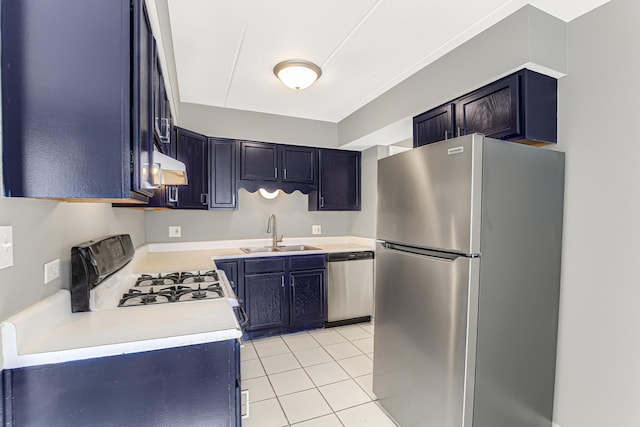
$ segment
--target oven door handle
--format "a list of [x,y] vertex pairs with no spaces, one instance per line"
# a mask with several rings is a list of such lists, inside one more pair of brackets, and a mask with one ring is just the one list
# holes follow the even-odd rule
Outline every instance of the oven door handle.
[[236,313],[240,315],[239,317],[237,314],[238,321],[241,328],[243,330],[246,328],[249,323],[249,319],[243,307],[237,305],[237,309]]

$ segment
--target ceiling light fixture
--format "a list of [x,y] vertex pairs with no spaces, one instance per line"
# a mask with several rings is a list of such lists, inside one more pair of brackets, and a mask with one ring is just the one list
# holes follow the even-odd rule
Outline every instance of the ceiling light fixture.
[[259,188],[259,195],[268,200],[270,200],[274,199],[280,194],[280,190],[276,189],[274,192],[270,192],[263,188]]
[[303,60],[287,60],[277,64],[273,70],[274,74],[287,86],[292,89],[299,90],[307,88],[317,80],[321,76],[322,72],[320,68],[316,64]]

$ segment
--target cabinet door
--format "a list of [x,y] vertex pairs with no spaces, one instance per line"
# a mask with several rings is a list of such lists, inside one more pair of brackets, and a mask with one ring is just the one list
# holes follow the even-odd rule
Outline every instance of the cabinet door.
[[187,171],[188,185],[184,186],[178,186],[178,197],[177,208],[200,209],[207,209],[208,205],[208,159],[207,155],[208,151],[208,142],[206,137],[183,129],[178,129],[177,134],[177,159],[185,163]]
[[161,133],[160,128],[163,106],[161,101],[162,97],[162,91],[161,84],[162,74],[158,57],[157,46],[154,50],[154,56],[152,74],[153,96],[153,119],[154,131],[159,137]]
[[236,193],[237,195],[235,166],[236,162],[236,144],[234,140],[229,140],[214,138],[209,138],[210,168],[209,174],[210,182],[210,188],[209,209],[236,209]]
[[309,196],[310,210],[360,210],[360,191],[361,187],[360,176],[360,165],[361,153],[359,152],[341,150],[319,149],[319,175],[318,192]]
[[245,293],[245,309],[249,318],[248,331],[264,328],[274,327],[278,327],[286,325],[288,316],[284,281],[285,277],[283,273],[266,273],[268,274],[245,275],[244,279]]
[[241,299],[239,292],[239,266],[243,265],[241,260],[235,259],[226,259],[224,260],[216,261],[215,263],[217,268],[224,271],[226,276],[230,283],[232,288],[239,300]]
[[255,142],[242,141],[240,144],[240,180],[246,180],[269,181],[278,181],[279,177],[278,170],[278,146],[274,144]]
[[282,181],[286,182],[312,184],[316,181],[317,149],[311,147],[281,146],[282,160]]
[[154,42],[149,21],[144,3],[141,4],[142,10],[136,14],[136,2],[134,2],[134,37],[138,37],[138,43],[134,43],[133,68],[133,87],[139,101],[136,109],[134,104],[133,118],[134,140],[134,167],[132,183],[134,191],[142,191],[149,196],[153,195],[153,188],[159,188],[159,183],[155,181],[152,173],[153,155],[153,126],[152,122],[153,112],[153,86],[152,77],[155,42]]
[[447,139],[453,137],[454,123],[454,104],[451,103],[435,108],[413,118],[413,143],[414,147],[420,146]]
[[520,112],[519,79],[518,75],[514,74],[482,88],[458,100],[455,105],[456,117],[456,127],[460,127],[460,134],[481,133],[488,137],[503,139],[520,133]]
[[[220,341],[158,350],[34,366],[2,371],[1,375],[5,378],[5,390],[9,389],[10,396],[5,395],[4,399],[10,399],[11,413],[7,411],[4,426],[215,426],[237,426],[236,394],[232,392],[237,384],[238,356],[239,350],[235,340]],[[95,391],[99,383],[100,395]]]
[[290,315],[290,323],[293,325],[326,320],[325,299],[325,270],[309,270],[309,271],[290,272],[290,290],[291,294]]

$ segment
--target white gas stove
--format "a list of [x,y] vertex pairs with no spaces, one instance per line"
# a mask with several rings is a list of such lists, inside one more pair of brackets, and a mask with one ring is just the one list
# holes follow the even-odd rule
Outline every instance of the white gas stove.
[[72,311],[96,311],[116,309],[131,309],[135,307],[172,303],[203,303],[207,301],[225,299],[235,308],[239,306],[237,298],[223,270],[187,271],[164,273],[132,274],[130,263],[135,252],[129,235],[117,235],[91,241],[72,248]]

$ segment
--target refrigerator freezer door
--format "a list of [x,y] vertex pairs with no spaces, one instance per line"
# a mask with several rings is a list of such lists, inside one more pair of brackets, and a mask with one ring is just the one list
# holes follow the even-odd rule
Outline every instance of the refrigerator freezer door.
[[475,134],[424,146],[382,159],[378,163],[378,206],[377,239],[422,247],[437,248],[468,254],[480,252],[479,232],[480,224],[480,196],[482,172],[482,148],[484,136]]
[[427,427],[458,427],[469,425],[471,417],[471,400],[474,365],[466,365],[475,359],[466,355],[475,351],[475,336],[471,325],[475,325],[475,299],[479,259],[463,257],[447,260],[424,256],[385,248],[382,244],[378,244],[376,255],[376,306],[373,383],[373,390],[385,410],[402,426]]

